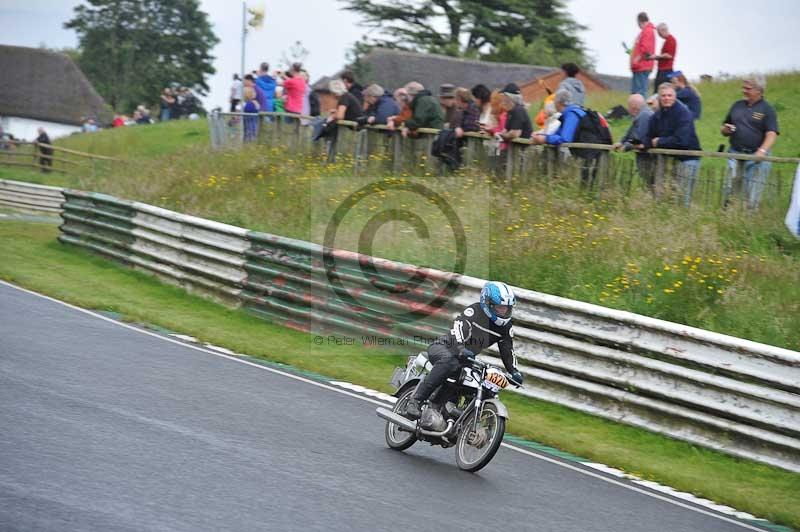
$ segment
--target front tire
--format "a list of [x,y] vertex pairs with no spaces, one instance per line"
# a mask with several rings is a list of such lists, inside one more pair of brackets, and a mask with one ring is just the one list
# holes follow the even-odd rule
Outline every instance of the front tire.
[[[387,421],[385,427],[385,439],[388,446],[393,449],[399,451],[404,451],[413,445],[417,440],[416,436],[412,433],[402,430],[396,425]],[[405,408],[407,403],[415,391],[415,387],[411,387],[400,395],[393,408],[393,412],[403,415],[405,414]]]
[[475,472],[486,466],[492,459],[501,445],[505,429],[505,418],[498,415],[496,407],[492,403],[487,403],[483,407],[476,432],[472,429],[477,411],[473,411],[464,422],[464,428],[459,434],[456,446],[456,459],[458,467],[464,471]]

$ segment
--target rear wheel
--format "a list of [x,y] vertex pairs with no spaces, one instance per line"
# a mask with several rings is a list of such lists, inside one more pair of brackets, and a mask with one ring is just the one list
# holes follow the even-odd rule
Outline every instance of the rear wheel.
[[466,471],[473,472],[480,470],[488,464],[497,452],[504,436],[505,426],[505,418],[498,415],[496,407],[492,403],[487,403],[483,407],[476,429],[472,430],[475,422],[476,411],[472,412],[464,422],[464,427],[459,435],[456,446],[456,459],[459,468]]
[[[385,437],[387,445],[391,448],[400,451],[407,449],[413,445],[417,440],[414,434],[401,429],[396,425],[387,420],[385,428]],[[414,392],[415,388],[411,387],[400,395],[392,411],[402,416],[405,414],[406,406]]]

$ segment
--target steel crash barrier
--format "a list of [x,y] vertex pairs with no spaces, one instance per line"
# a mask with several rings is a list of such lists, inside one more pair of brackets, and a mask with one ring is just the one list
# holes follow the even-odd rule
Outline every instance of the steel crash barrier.
[[[527,382],[522,394],[656,432],[719,451],[800,472],[800,353],[616,310],[517,288],[518,306],[515,315],[515,348]],[[60,241],[93,251],[277,323],[314,333],[347,333],[405,340],[411,353],[448,329],[453,316],[478,299],[483,280],[322,247],[316,244],[248,230],[102,194],[66,190]]]
[[0,179],[0,206],[10,207],[19,210],[38,213],[59,213],[64,199],[61,188],[9,180]]
[[[557,183],[571,180],[580,182],[581,186],[598,194],[612,189],[625,194],[638,187],[647,189],[655,199],[674,199],[676,203],[720,207],[739,202],[753,209],[764,203],[783,208],[788,204],[794,170],[800,158],[772,157],[714,152],[659,149],[648,150],[647,168],[630,154],[617,153],[612,145],[569,143],[558,146],[533,146],[529,139],[516,139],[503,148],[491,137],[477,133],[466,133],[462,141],[462,169],[493,176],[496,180]],[[265,112],[260,114],[234,113],[213,113],[208,116],[211,144],[214,149],[239,149],[250,143],[284,149],[287,153],[319,156],[329,163],[345,161],[356,175],[445,175],[452,172],[441,160],[431,155],[431,147],[440,129],[417,129],[415,138],[406,138],[382,125],[362,127],[352,121],[339,121],[336,135],[313,142],[313,123],[320,117],[282,113]],[[685,172],[674,160],[677,155],[700,157],[703,163],[696,175],[681,175]],[[773,168],[755,176],[752,183],[744,179],[747,164],[755,161],[768,162]],[[588,162],[569,152],[576,149],[600,151],[598,159]]]

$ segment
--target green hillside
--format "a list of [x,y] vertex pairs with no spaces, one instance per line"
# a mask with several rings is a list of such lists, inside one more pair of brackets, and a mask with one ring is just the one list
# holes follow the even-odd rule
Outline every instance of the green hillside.
[[[477,276],[498,278],[523,287],[678,322],[793,349],[800,349],[800,245],[782,225],[787,204],[772,201],[753,214],[737,206],[725,211],[699,206],[687,210],[670,202],[655,203],[647,192],[635,190],[627,195],[612,191],[590,199],[572,182],[513,182],[511,187],[469,172],[449,178],[424,178],[426,184],[442,194],[462,218],[473,259],[466,272]],[[97,190],[245,227],[319,242],[334,210],[351,192],[374,181],[376,176],[354,178],[347,160],[326,166],[322,160],[292,154],[279,147],[250,146],[239,152],[211,152],[204,121],[170,123],[72,136],[60,142],[63,146],[127,158],[128,162],[92,177],[74,178],[1,169],[0,176]],[[373,253],[382,257],[447,269],[452,268],[451,234],[446,224],[434,224],[429,240],[422,242],[403,223],[386,227],[375,240]],[[794,125],[800,117],[790,102],[797,94],[800,74],[788,74],[769,78],[768,95],[778,110],[783,131],[775,151],[782,156],[799,154]],[[738,82],[701,85],[705,108],[699,127],[704,145],[719,144],[716,129],[730,102],[738,98]],[[428,216],[418,198],[376,198],[364,203],[364,212],[356,213],[341,245],[357,250],[359,229],[378,209],[412,206]],[[607,94],[589,103],[598,109],[616,102]],[[786,183],[794,173],[794,166],[784,165],[780,170]]]

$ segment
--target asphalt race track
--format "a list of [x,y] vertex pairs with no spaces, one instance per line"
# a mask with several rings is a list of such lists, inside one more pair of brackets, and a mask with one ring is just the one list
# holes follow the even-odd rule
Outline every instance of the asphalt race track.
[[475,475],[456,468],[453,450],[418,444],[402,454],[388,449],[383,441],[383,422],[374,415],[375,403],[127,328],[0,283],[0,531],[225,531],[428,531],[507,530],[620,532],[625,531],[691,532],[760,529],[705,510],[688,508],[503,447],[490,465]]

